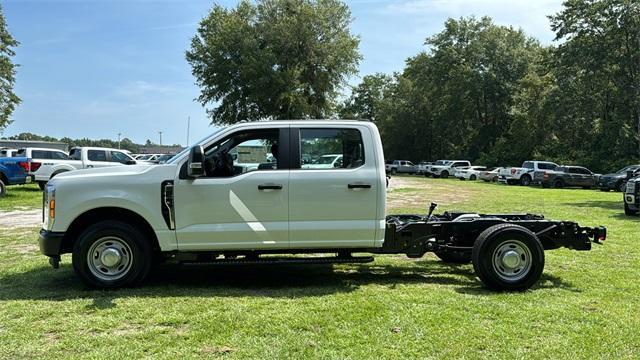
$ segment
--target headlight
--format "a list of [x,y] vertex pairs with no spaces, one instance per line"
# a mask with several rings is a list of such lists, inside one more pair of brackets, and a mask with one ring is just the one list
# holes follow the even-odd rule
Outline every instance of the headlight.
[[634,181],[628,181],[626,185],[626,193],[634,193],[635,191],[636,182]]

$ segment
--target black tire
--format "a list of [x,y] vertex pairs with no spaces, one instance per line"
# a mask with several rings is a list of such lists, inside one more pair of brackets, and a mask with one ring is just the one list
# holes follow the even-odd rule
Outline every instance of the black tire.
[[7,191],[5,183],[1,180],[0,181],[0,198],[4,197],[6,195]]
[[448,178],[449,176],[449,172],[445,170],[441,172],[440,177],[443,178]]
[[472,174],[469,179],[473,181],[477,180],[477,179],[476,175]]
[[617,184],[616,189],[616,191],[624,193],[626,189],[626,181],[621,181]]
[[[106,289],[137,285],[142,282],[149,272],[152,262],[152,248],[149,239],[137,228],[121,221],[107,220],[89,226],[78,238],[73,247],[72,261],[74,270],[77,276],[89,287]],[[108,274],[110,270],[108,265],[102,265],[102,271],[99,265],[95,266],[96,262],[102,264],[104,255],[109,249],[117,251],[121,255],[120,262],[112,266],[118,273],[112,276]],[[90,264],[88,255],[89,251],[99,254],[102,247],[102,255]],[[126,266],[122,261],[128,254]],[[97,244],[96,250],[91,250]]]
[[634,216],[638,214],[638,210],[634,210],[630,209],[627,203],[624,203],[624,209],[625,215],[630,216]]
[[582,188],[588,190],[592,189],[592,186],[582,186]]
[[530,176],[526,174],[522,176],[521,175],[520,181],[520,185],[525,186],[529,186],[531,183],[531,176]]
[[559,179],[555,181],[554,182],[554,188],[560,189],[564,188],[565,185],[563,180]]
[[458,264],[467,264],[471,262],[471,253],[443,251],[438,251],[434,254],[445,263]]
[[37,183],[40,190],[44,190],[46,186],[47,182],[42,181],[38,181]]
[[396,175],[397,171],[395,168],[392,168],[391,170],[391,174],[394,175]]
[[[472,251],[472,260],[475,272],[486,287],[494,290],[521,291],[526,290],[533,286],[540,278],[544,268],[544,250],[536,235],[524,227],[513,224],[499,224],[490,227],[481,233],[474,244]],[[513,255],[518,263],[510,268],[505,261],[513,261]],[[500,260],[499,257],[501,252],[505,255]],[[508,259],[507,252],[511,255]],[[508,274],[511,270],[512,274]]]
[[498,182],[498,176],[494,176],[491,180],[491,182]]

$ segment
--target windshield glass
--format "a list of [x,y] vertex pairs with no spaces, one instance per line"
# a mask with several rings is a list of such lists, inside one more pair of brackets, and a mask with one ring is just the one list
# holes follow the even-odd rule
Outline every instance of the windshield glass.
[[[168,161],[167,160],[166,164],[172,164],[176,162],[185,154],[189,153],[191,146],[187,146],[181,151],[175,155]],[[194,145],[199,144],[210,138],[224,129],[226,128],[224,127],[214,129],[211,133],[194,143]]]
[[628,171],[633,171],[637,170],[640,166],[636,165],[631,165],[622,169],[617,172],[619,174],[626,173]]

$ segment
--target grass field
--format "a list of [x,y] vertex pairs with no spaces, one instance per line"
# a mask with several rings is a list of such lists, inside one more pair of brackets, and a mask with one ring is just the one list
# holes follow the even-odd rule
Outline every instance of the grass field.
[[[587,252],[557,250],[546,252],[546,267],[540,284],[524,293],[493,293],[485,290],[474,275],[471,265],[445,266],[432,255],[414,261],[401,256],[380,256],[372,264],[313,267],[182,268],[168,265],[153,273],[145,287],[113,291],[85,291],[72,272],[69,255],[64,256],[61,268],[54,271],[37,251],[37,228],[0,230],[0,358],[125,358],[129,357],[188,358],[334,358],[338,359],[457,358],[640,358],[640,220],[623,215],[621,194],[582,190],[549,190],[454,180],[394,177],[389,193],[389,212],[424,212],[431,199],[442,204],[438,211],[458,209],[488,212],[540,212],[551,218],[576,220],[584,226],[607,225],[610,234],[606,244]],[[0,201],[0,209],[38,206],[40,194],[28,188],[11,187],[9,206]]]

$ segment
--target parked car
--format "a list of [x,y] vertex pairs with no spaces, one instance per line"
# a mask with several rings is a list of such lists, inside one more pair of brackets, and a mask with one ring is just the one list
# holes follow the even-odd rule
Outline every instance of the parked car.
[[[149,273],[153,263],[168,260],[182,263],[207,261],[215,265],[228,264],[264,265],[283,264],[365,263],[373,261],[373,256],[352,255],[356,253],[383,254],[404,254],[412,258],[419,258],[432,251],[445,262],[473,262],[475,273],[488,288],[498,290],[524,290],[534,285],[543,274],[544,250],[565,247],[577,250],[590,250],[592,242],[606,239],[606,229],[582,227],[571,221],[546,220],[543,216],[527,214],[486,215],[470,212],[449,212],[435,216],[436,203],[430,206],[428,214],[386,215],[385,174],[381,140],[376,126],[370,122],[305,120],[241,123],[220,130],[180,154],[164,166],[138,166],[80,170],[59,175],[49,182],[43,196],[44,219],[39,241],[40,249],[54,268],[59,266],[61,254],[70,253],[75,274],[89,287],[114,288],[140,284]],[[279,148],[290,150],[276,155],[277,169],[259,169],[235,174],[231,153],[246,142],[279,143]],[[342,167],[309,170],[301,168],[300,155],[312,146],[316,153],[335,154],[336,149],[342,149]],[[335,254],[331,256],[288,256],[302,254]]]
[[607,174],[599,176],[598,184],[598,188],[602,191],[608,191],[612,190],[619,191],[625,191],[625,187],[627,182],[629,178],[628,172],[631,172],[633,177],[638,174],[640,174],[640,164],[636,165],[630,165],[623,168],[614,173]]
[[301,165],[301,168],[306,169],[323,169],[338,168],[342,167],[342,163],[343,155],[341,154],[330,154],[324,155],[319,157],[316,161],[306,164]]
[[480,179],[486,182],[497,182],[499,178],[499,171],[502,169],[499,167],[492,168],[494,167],[492,167],[480,172],[478,176]]
[[461,180],[478,180],[479,176],[482,171],[486,171],[487,167],[483,166],[472,166],[466,167],[458,167],[454,175],[457,178]]
[[581,187],[587,189],[589,189],[597,185],[599,174],[595,174],[586,168],[578,166],[569,166],[563,165],[558,167],[554,170],[547,170],[543,172],[543,178],[541,182],[542,187],[547,188],[553,186],[554,188],[575,187]]
[[385,171],[393,175],[397,173],[402,173],[415,174],[417,171],[416,167],[411,161],[405,160],[395,160],[385,164]]
[[433,164],[433,162],[430,162],[422,161],[417,165],[416,166],[416,173],[420,175],[424,175],[427,173],[429,166]]
[[6,148],[2,148],[4,149],[0,149],[0,158],[7,157],[13,157],[15,153],[16,154],[18,150],[16,149]]
[[510,167],[502,168],[499,173],[499,181],[511,185],[519,184],[525,186],[527,186],[533,183],[540,183],[543,179],[543,171],[554,170],[559,166],[555,163],[546,161],[525,161],[521,167]]
[[464,167],[470,167],[471,165],[470,161],[462,160],[449,160],[451,161],[446,161],[441,165],[434,165],[430,167],[430,174],[434,177],[447,178],[450,176],[454,175],[455,171],[459,168]]
[[438,160],[426,166],[425,167],[423,174],[426,177],[434,176],[433,175],[431,172],[431,168],[434,166],[440,166],[446,164],[446,163],[451,160]]
[[35,174],[39,169],[43,163],[50,164],[54,164],[63,161],[69,161],[69,155],[63,151],[58,149],[40,148],[34,148],[28,147],[19,149],[15,154],[15,156],[24,157],[31,159],[27,173],[31,178],[32,181],[37,181],[35,178]]
[[633,216],[638,214],[640,210],[640,177],[636,176],[626,182],[625,187],[623,198],[625,215],[629,216]]
[[7,190],[6,186],[24,184],[30,182],[30,178],[27,173],[29,166],[30,159],[23,157],[4,157],[0,159],[0,197],[6,196]]
[[76,147],[71,149],[69,156],[65,159],[47,160],[39,163],[38,167],[34,172],[32,167],[34,180],[38,183],[39,187],[43,189],[48,181],[59,174],[80,169],[95,168],[123,165],[130,165],[137,164],[137,161],[122,150],[117,149],[94,147]]
[[170,160],[175,154],[163,154],[157,158],[157,163],[159,164],[163,164]]

